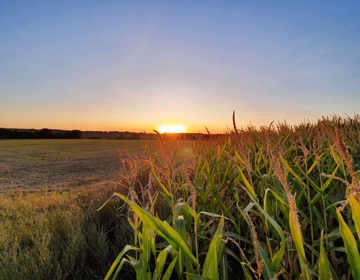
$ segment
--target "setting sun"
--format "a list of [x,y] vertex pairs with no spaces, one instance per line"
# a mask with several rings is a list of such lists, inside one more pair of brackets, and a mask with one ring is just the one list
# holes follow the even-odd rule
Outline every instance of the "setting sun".
[[161,125],[159,128],[159,132],[162,133],[182,133],[186,132],[186,128],[182,125]]

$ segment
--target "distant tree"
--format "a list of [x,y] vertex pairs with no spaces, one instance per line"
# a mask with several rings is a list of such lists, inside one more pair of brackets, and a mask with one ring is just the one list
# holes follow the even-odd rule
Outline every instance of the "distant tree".
[[67,134],[67,138],[74,139],[81,139],[82,137],[82,132],[79,130],[71,130],[73,131],[68,131]]
[[2,128],[0,128],[0,139],[7,139],[11,138],[12,131],[8,129]]
[[39,138],[47,139],[52,138],[53,138],[53,134],[52,130],[51,130],[47,128],[44,128],[40,130],[39,133]]

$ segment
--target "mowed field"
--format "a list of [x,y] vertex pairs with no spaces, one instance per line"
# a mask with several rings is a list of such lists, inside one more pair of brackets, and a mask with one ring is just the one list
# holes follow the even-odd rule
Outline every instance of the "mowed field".
[[87,140],[83,139],[75,140],[44,140],[36,139],[34,140],[0,140],[0,192],[8,190],[47,190],[63,188],[71,188],[116,182],[119,177],[120,159],[128,156],[136,154],[140,155],[144,153],[144,145],[143,141],[133,140]]

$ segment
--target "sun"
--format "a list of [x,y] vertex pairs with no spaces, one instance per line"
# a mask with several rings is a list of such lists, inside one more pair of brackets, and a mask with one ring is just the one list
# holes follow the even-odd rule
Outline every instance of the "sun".
[[182,133],[186,132],[186,130],[185,126],[181,125],[161,125],[158,130],[161,133]]

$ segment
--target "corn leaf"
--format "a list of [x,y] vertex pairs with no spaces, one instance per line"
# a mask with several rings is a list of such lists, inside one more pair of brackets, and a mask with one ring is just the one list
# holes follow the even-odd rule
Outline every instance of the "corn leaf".
[[198,266],[199,264],[197,260],[193,255],[187,246],[185,242],[181,237],[166,221],[162,221],[156,217],[151,216],[151,214],[143,209],[135,203],[129,200],[122,194],[116,193],[115,195],[117,196],[127,203],[130,207],[143,223],[145,223],[156,233],[163,238],[177,251],[180,247],[184,253],[194,264]]
[[162,278],[162,280],[169,280],[171,278],[173,271],[174,268],[177,262],[177,256],[175,256],[175,257],[169,265]]
[[[282,260],[285,252],[285,248],[286,242],[284,232],[278,223],[262,208],[258,202],[253,199],[252,200],[255,205],[270,223],[274,228],[279,235],[281,240],[281,244],[279,249],[273,257],[272,260],[272,266],[273,270],[277,271]],[[250,198],[252,197],[249,194]]]
[[319,258],[319,280],[331,280],[333,279],[331,274],[329,262],[327,257],[324,245],[323,238],[323,229],[321,232],[320,255]]
[[[242,168],[239,166],[237,166],[237,168],[239,172],[240,176],[245,187],[254,199],[258,199],[257,198],[254,188],[251,185],[249,181],[247,179],[242,171]],[[235,152],[235,156],[238,160],[244,164],[245,163],[244,161],[237,152],[236,150]]]
[[299,225],[298,224],[296,213],[290,209],[289,222],[289,223],[292,236],[299,258],[300,265],[303,276],[303,279],[310,280],[311,278],[310,272],[307,264],[305,252],[303,245],[303,238],[301,230]]
[[156,259],[156,265],[155,270],[153,276],[153,280],[160,280],[163,273],[163,271],[168,254],[171,250],[172,248],[170,244],[168,247],[167,247],[159,253]]
[[[315,160],[311,166],[307,171],[308,172],[306,172],[308,176],[318,164],[319,163]],[[318,160],[320,161],[321,159],[324,155],[324,153],[323,153],[320,155],[319,156]]]
[[354,280],[355,279],[360,279],[360,257],[359,252],[357,247],[357,243],[350,229],[346,223],[345,222],[339,210],[337,209],[336,208],[337,216],[338,216],[340,233],[344,242],[346,254],[347,254],[348,261],[352,270]]
[[164,193],[168,199],[172,201],[173,200],[173,196],[172,195],[167,189],[163,183],[161,181],[157,175],[153,164],[152,161],[152,160],[150,157],[149,163],[151,171],[156,180]]
[[341,171],[344,173],[342,174],[346,174],[342,159],[340,157],[337,153],[332,145],[330,145],[330,151],[333,158],[336,163],[341,169]]
[[[220,262],[220,279],[227,279],[229,278],[228,274],[228,270],[229,266],[227,258],[227,254],[222,254]],[[224,252],[224,249],[223,250]]]
[[359,239],[360,237],[360,205],[359,201],[354,197],[356,196],[351,196],[349,200],[349,202],[352,212],[352,218],[354,222],[356,230]]
[[295,171],[292,165],[280,155],[280,159],[282,163],[286,169],[288,171],[294,176],[297,181],[301,185],[305,188],[309,188],[307,184],[303,181]]
[[128,259],[124,258],[123,258],[117,268],[114,274],[112,279],[114,280],[118,279],[118,277],[124,264],[126,263],[130,263],[130,261]]
[[144,280],[149,279],[147,274],[146,272],[146,268],[144,267],[143,266],[141,262],[129,256],[129,261],[131,265],[134,269],[136,273],[136,279],[139,280]]
[[218,268],[220,259],[225,243],[222,239],[223,232],[224,226],[224,218],[222,217],[216,232],[213,237],[208,250],[203,267],[202,277],[206,277],[215,280],[219,279],[219,277]]
[[259,243],[259,252],[260,260],[264,261],[263,262],[263,267],[262,274],[265,280],[272,280],[275,274],[270,261],[267,255],[267,253],[261,245]]
[[[105,280],[111,279],[110,278],[112,274],[113,274],[115,269],[120,265],[121,260],[127,252],[133,250],[139,252],[141,252],[141,250],[140,248],[128,245],[126,245],[121,252],[120,252],[107,273],[105,277]],[[123,265],[121,265],[120,270],[122,266]]]
[[149,264],[150,259],[152,250],[152,239],[154,239],[154,237],[151,230],[150,229],[145,223],[142,224],[141,241],[141,246],[142,252],[140,260],[141,260],[143,267],[147,268]]
[[[330,183],[333,181],[334,177],[340,166],[340,165],[335,163],[336,165],[333,169],[333,171],[331,172],[331,176],[328,178],[327,179],[323,185],[322,186],[322,190],[324,191],[329,185],[330,187]],[[331,170],[331,166],[330,169]]]

